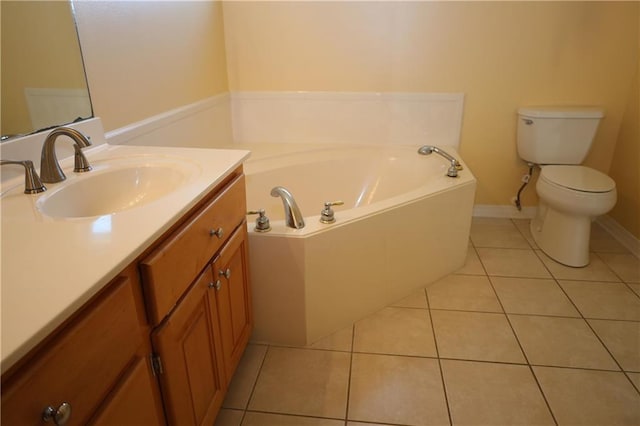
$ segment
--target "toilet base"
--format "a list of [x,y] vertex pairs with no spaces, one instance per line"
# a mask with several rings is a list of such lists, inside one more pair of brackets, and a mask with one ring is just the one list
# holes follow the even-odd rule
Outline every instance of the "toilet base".
[[591,227],[591,217],[570,215],[550,208],[540,201],[535,218],[531,220],[530,228],[535,242],[543,252],[556,261],[565,265],[573,267],[583,267],[589,265],[589,246]]

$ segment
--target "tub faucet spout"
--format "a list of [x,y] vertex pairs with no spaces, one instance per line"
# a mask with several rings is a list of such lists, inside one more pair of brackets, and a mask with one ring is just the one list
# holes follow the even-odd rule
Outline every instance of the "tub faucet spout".
[[447,172],[447,176],[452,177],[458,177],[458,171],[463,169],[463,168],[459,161],[449,154],[443,150],[435,146],[426,145],[419,148],[418,153],[422,155],[428,155],[434,152],[440,155],[449,161],[450,161],[450,166]]
[[271,191],[271,196],[276,197],[280,197],[282,200],[285,212],[285,220],[288,227],[296,229],[302,229],[305,225],[303,217],[292,194],[285,188],[281,186],[276,186]]

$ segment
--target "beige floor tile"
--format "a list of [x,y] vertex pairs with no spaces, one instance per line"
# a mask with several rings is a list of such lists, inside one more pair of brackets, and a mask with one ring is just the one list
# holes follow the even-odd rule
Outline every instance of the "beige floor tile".
[[633,384],[640,393],[640,373],[638,373],[626,372],[625,374],[627,375]]
[[640,296],[640,284],[632,283],[627,283],[628,286],[639,296]]
[[583,319],[516,315],[508,315],[511,323],[522,346],[530,364],[535,365],[557,366],[616,370],[620,370],[605,348]]
[[420,289],[409,296],[397,302],[392,305],[394,307],[414,308],[421,309],[428,309],[426,295],[424,289]]
[[245,411],[229,409],[221,409],[217,416],[215,421],[214,426],[240,426]]
[[553,260],[540,250],[537,250],[536,252],[553,276],[557,279],[579,280],[596,281],[619,282],[620,280],[602,260],[595,253],[590,253],[590,262],[587,266],[580,268],[575,268],[563,265]]
[[350,352],[352,350],[353,330],[353,326],[349,326],[317,341],[310,345],[308,348]]
[[435,310],[431,312],[439,354],[443,358],[505,362],[524,363],[525,359],[504,314],[445,311]]
[[450,275],[426,287],[429,301],[429,305],[431,309],[465,310],[469,311],[500,312],[503,311],[490,283],[488,277],[484,276],[458,275]]
[[536,255],[533,250],[511,249],[483,248],[478,248],[477,252],[489,276],[505,276],[529,278],[551,278],[551,276],[540,259]]
[[513,222],[518,229],[533,249],[537,249],[538,247],[531,233],[530,226],[530,219],[512,219]]
[[305,417],[252,412],[247,412],[241,426],[344,426],[344,421],[342,420]]
[[438,361],[434,359],[380,355],[360,354],[353,354],[348,419],[354,421],[401,424],[406,425],[438,425],[449,424],[447,408]]
[[566,281],[560,280],[559,283],[580,311],[586,318],[601,319],[640,320],[640,298],[623,283],[592,282],[580,281]]
[[633,371],[640,372],[640,322],[617,321],[597,320],[588,320],[589,323],[599,337],[625,371]]
[[267,350],[267,346],[263,345],[248,344],[229,386],[223,405],[224,408],[246,409],[250,397]]
[[597,252],[630,253],[627,249],[614,238],[608,232],[595,222],[593,222],[591,227],[590,246],[590,251]]
[[506,313],[580,317],[580,315],[571,302],[564,293],[555,280],[547,279],[511,278],[505,277],[491,277],[491,281]]
[[354,329],[354,352],[382,353],[387,354],[423,356],[437,356],[429,314],[427,310],[417,309],[388,307],[356,323]]
[[634,389],[622,372],[614,372],[546,367],[532,367],[556,419],[560,425],[630,425],[637,426],[640,422],[640,396]]
[[640,283],[640,260],[631,254],[603,253],[598,253],[597,255],[624,281],[630,283]]
[[513,365],[479,362],[442,360],[443,375],[453,424],[458,425],[553,425],[554,421],[532,374],[528,366]]
[[510,219],[495,218],[473,217],[471,226],[470,237],[475,247],[513,248],[530,248],[530,245]]
[[317,350],[270,347],[268,351],[249,404],[249,410],[323,417],[343,418],[346,411],[346,406],[350,359],[350,353]]
[[470,245],[467,252],[465,263],[462,268],[459,269],[454,272],[455,274],[478,275],[486,275],[485,271],[474,247]]

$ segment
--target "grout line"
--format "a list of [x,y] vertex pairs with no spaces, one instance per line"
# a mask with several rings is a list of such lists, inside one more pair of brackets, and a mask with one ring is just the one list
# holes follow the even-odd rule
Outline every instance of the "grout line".
[[640,295],[637,294],[620,275],[614,270],[609,265],[598,253],[594,252],[593,254],[601,260],[605,265],[621,282],[625,284],[625,286],[631,290],[631,292],[639,298],[640,298]]
[[506,312],[490,277],[488,277],[489,282],[492,289],[498,302],[503,310],[504,315],[516,341],[525,359],[528,368],[538,387],[540,393],[543,398],[551,416],[555,424],[558,425],[558,422],[555,415],[538,379],[533,370],[532,366],[526,353],[522,345],[509,316]]
[[347,426],[349,418],[349,406],[351,387],[353,363],[353,359],[355,339],[355,322],[352,326],[352,331],[350,352],[349,371],[347,383],[347,389],[344,420],[344,425]]
[[621,371],[625,371],[624,370],[622,366],[618,361],[611,351],[609,349],[605,343],[600,337],[598,334],[589,322],[585,318],[584,320],[588,327],[595,336],[618,367],[620,372]]
[[245,405],[243,416],[241,420],[241,425],[244,420],[246,413],[249,409],[249,405],[251,400],[252,399],[265,362],[271,347],[270,345],[266,345],[266,349],[263,357],[259,367],[248,399]]
[[[533,245],[525,233],[516,224],[513,218],[511,219],[510,219],[512,223],[520,234],[525,240],[530,247],[534,250],[538,249],[538,247],[533,238],[533,235],[531,235],[531,240],[533,240]],[[534,248],[534,243],[535,245],[535,247]]]
[[633,373],[631,372],[624,372],[624,374],[627,378],[628,381],[631,382],[632,387],[633,387],[636,391],[640,396],[640,387],[637,387],[635,383],[633,381],[628,373]]
[[445,404],[447,408],[447,412],[450,426],[453,422],[449,401],[449,398],[447,392],[446,382],[445,382],[441,359],[439,352],[435,329],[433,322],[433,318],[431,314],[430,304],[427,290],[425,287],[424,292],[427,305],[427,311],[429,316],[429,320],[431,325],[432,335],[434,342],[436,353],[437,360],[440,373],[445,401]]
[[341,418],[331,417],[324,417],[311,415],[291,413],[280,412],[276,411],[256,410],[247,410],[247,412],[254,413],[262,414],[277,415],[289,417],[298,417],[310,419],[327,420],[333,420],[340,421],[345,420]]

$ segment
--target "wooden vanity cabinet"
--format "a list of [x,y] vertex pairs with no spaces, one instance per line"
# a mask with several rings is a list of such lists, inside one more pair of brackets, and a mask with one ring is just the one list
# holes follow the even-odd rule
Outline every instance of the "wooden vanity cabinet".
[[[71,412],[67,425],[91,424],[125,424],[109,421],[116,418],[111,412],[125,417],[135,413],[136,418],[146,419],[157,424],[164,421],[158,390],[153,381],[149,357],[150,345],[148,338],[149,329],[147,325],[137,273],[135,267],[130,267],[110,283],[91,301],[2,376],[2,402],[1,423],[8,425],[33,425],[42,424],[42,414],[47,407],[57,410],[65,403],[70,404]],[[135,411],[123,411],[123,401],[130,405],[135,402]]]
[[243,172],[239,168],[233,176],[210,196],[208,200],[139,262],[142,280],[150,318],[156,326],[152,333],[152,342],[157,363],[161,368],[158,376],[168,423],[176,425],[211,425],[220,409],[228,384],[247,344],[252,328],[252,320],[247,246],[245,186]]
[[228,384],[247,344],[253,324],[248,269],[245,187],[242,166],[231,173],[179,222],[60,327],[2,375],[1,420],[2,425],[38,425],[43,423],[42,414],[47,407],[61,415],[66,403],[72,408],[66,425],[159,425],[167,423],[178,425],[212,425],[223,401]]

